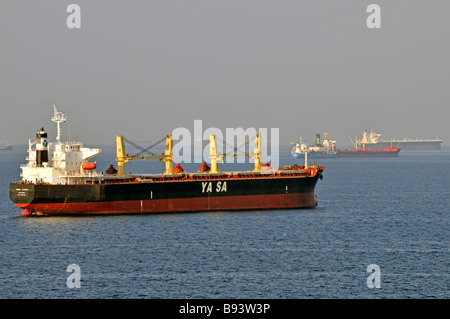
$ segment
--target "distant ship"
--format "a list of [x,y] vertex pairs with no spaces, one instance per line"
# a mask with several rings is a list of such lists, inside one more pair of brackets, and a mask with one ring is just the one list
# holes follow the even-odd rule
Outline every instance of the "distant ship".
[[350,137],[349,138],[351,143],[353,144],[354,148],[350,149],[340,150],[337,151],[336,157],[340,158],[344,157],[345,158],[367,158],[378,157],[376,158],[385,157],[398,157],[399,153],[401,149],[400,147],[393,147],[392,143],[387,147],[380,148],[366,147],[366,145],[363,141],[361,148],[360,145],[361,141],[356,138],[354,143]]
[[313,146],[309,146],[303,142],[302,138],[300,138],[300,142],[296,143],[296,145],[291,151],[293,158],[304,158],[306,153],[306,157],[311,157],[315,158],[320,157],[335,157],[337,153],[335,145],[336,141],[328,138],[328,135],[325,131],[324,136],[322,140],[320,134],[316,134],[315,142]]
[[12,148],[12,144],[7,143],[3,143],[1,144],[0,145],[0,150],[11,150]]
[[417,139],[405,138],[401,139],[395,138],[388,140],[381,139],[382,134],[376,133],[372,130],[369,133],[366,129],[361,135],[363,136],[359,139],[357,139],[358,144],[361,144],[368,148],[373,149],[381,149],[388,148],[392,145],[395,147],[401,147],[402,150],[440,150],[443,140],[436,137],[436,139]]
[[315,158],[319,157],[326,158],[369,158],[374,157],[378,158],[385,157],[398,157],[401,148],[391,146],[377,149],[366,147],[363,143],[363,147],[360,147],[358,139],[356,139],[354,143],[350,138],[350,140],[355,148],[342,150],[335,148],[336,141],[328,138],[328,134],[324,132],[324,137],[322,140],[320,134],[316,134],[315,142],[313,146],[308,146],[305,142],[304,144],[301,137],[299,142],[291,151],[293,158],[302,158],[306,160],[310,157]]

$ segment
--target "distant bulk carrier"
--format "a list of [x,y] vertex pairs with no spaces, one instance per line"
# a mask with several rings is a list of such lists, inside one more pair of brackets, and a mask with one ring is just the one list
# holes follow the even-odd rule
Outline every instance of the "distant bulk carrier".
[[[186,173],[179,163],[173,168],[172,153],[172,135],[166,135],[165,153],[160,155],[130,156],[124,152],[124,136],[116,135],[117,151],[117,170],[112,166],[104,173],[96,173],[96,163],[89,160],[101,153],[100,149],[85,148],[81,142],[62,142],[60,124],[66,121],[66,117],[54,107],[54,115],[51,120],[57,124],[57,135],[55,143],[48,143],[48,135],[42,127],[37,133],[36,139],[29,141],[27,164],[22,165],[21,181],[10,183],[9,189],[12,202],[22,209],[22,216],[42,215],[128,214],[166,213],[173,212],[220,211],[301,208],[315,207],[318,203],[315,187],[325,167],[316,165],[294,166],[272,169],[268,163],[261,165],[260,148],[260,135],[255,136],[255,145],[253,154],[254,166],[253,171],[223,172],[218,171],[217,159],[223,156],[216,153],[215,136],[211,134],[210,147],[211,167],[204,163],[198,172]],[[165,171],[161,174],[148,174],[134,175],[125,173],[125,163],[131,160],[157,158],[165,162]]]

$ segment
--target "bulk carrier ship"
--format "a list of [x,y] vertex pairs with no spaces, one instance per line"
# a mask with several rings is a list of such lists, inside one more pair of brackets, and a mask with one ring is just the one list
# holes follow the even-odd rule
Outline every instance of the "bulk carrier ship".
[[[260,144],[260,135],[255,136],[255,145],[253,154],[254,166],[253,171],[225,172],[218,171],[218,160],[225,155],[216,154],[215,135],[210,135],[210,151],[211,167],[204,164],[198,172],[186,173],[179,163],[174,169],[172,158],[172,135],[167,135],[165,139],[165,153],[157,155],[139,155],[131,156],[125,153],[124,136],[116,135],[117,169],[111,167],[105,173],[96,171],[96,163],[90,160],[101,153],[100,149],[85,148],[81,142],[62,142],[60,124],[66,121],[65,115],[59,112],[54,105],[54,114],[51,120],[57,124],[56,142],[48,143],[48,135],[42,127],[37,133],[36,139],[29,141],[27,164],[22,165],[21,181],[11,182],[9,187],[10,197],[13,203],[22,209],[22,216],[49,215],[125,214],[249,210],[300,208],[316,207],[319,202],[314,192],[318,180],[323,178],[323,166],[311,165],[299,166],[295,165],[274,169],[267,163],[261,167]],[[155,158],[165,162],[165,171],[161,174],[146,174],[134,175],[125,173],[125,164],[131,160]]]

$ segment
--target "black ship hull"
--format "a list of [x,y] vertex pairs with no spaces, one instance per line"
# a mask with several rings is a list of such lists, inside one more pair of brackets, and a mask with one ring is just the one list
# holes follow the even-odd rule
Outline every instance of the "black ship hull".
[[266,209],[315,207],[318,203],[314,192],[317,181],[322,175],[322,168],[307,172],[264,174],[255,174],[239,176],[228,176],[181,177],[135,178],[119,180],[87,180],[82,183],[62,185],[10,183],[10,199],[28,214],[56,215],[67,214],[106,214],[151,213],[204,211]]

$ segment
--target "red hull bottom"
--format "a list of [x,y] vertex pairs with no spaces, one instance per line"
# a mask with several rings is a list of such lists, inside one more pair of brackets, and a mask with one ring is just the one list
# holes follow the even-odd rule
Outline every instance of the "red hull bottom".
[[100,202],[72,203],[26,204],[15,204],[24,209],[23,217],[34,214],[39,215],[82,215],[105,214],[137,214],[160,213],[190,212],[211,211],[279,209],[298,208],[309,208],[317,206],[317,198],[313,192],[311,193],[262,195],[242,196],[209,197],[170,199],[148,200],[122,201]]

